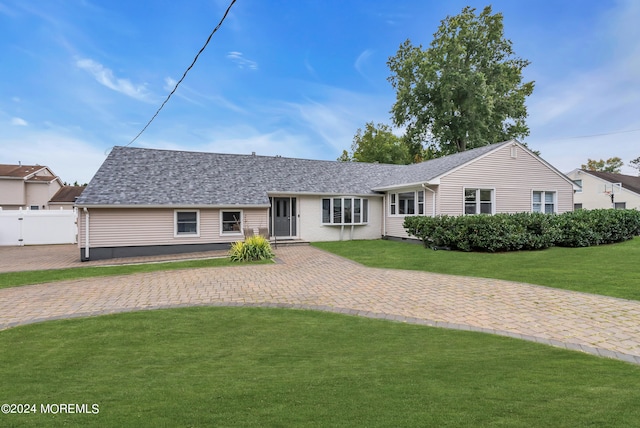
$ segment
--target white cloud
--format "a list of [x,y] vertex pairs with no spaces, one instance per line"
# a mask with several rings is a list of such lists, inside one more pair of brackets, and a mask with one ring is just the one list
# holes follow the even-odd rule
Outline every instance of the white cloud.
[[305,68],[312,77],[316,79],[318,78],[317,72],[311,64],[308,58],[305,58],[304,63]]
[[367,49],[360,53],[360,54],[357,58],[354,64],[356,71],[364,77],[368,79],[364,72],[364,68],[374,52],[372,49]]
[[27,121],[23,119],[18,117],[15,117],[11,119],[11,124],[15,126],[28,126],[28,122]]
[[[24,164],[38,164],[50,167],[63,181],[70,182],[78,181],[80,183],[89,182],[106,157],[105,151],[99,147],[81,140],[62,129],[50,129],[33,132],[29,131],[0,135],[0,147],[11,147],[11,153],[3,153],[0,157],[0,163],[16,164],[20,162]],[[14,144],[18,140],[22,144]]]
[[164,90],[168,92],[172,91],[177,83],[178,82],[174,79],[170,77],[167,77],[163,80],[165,80],[165,84],[163,88]]
[[80,68],[88,72],[101,84],[108,88],[138,100],[143,101],[151,101],[149,98],[149,92],[144,84],[138,85],[133,84],[129,79],[121,78],[116,78],[111,70],[105,67],[101,64],[90,59],[80,59],[76,61],[76,65]]
[[[238,105],[232,102],[228,99],[220,95],[207,95],[206,92],[198,91],[192,89],[183,82],[179,87],[179,88],[174,95],[200,107],[206,107],[206,102],[212,102],[218,106],[237,113],[247,113],[244,109]],[[165,85],[163,89],[169,93],[174,89],[177,82],[176,80],[170,77],[165,77]]]
[[358,128],[362,128],[368,122],[390,124],[388,109],[391,104],[391,100],[382,96],[367,95],[337,88],[325,86],[320,86],[316,89],[320,95],[316,95],[312,98],[308,97],[306,102],[290,103],[283,104],[287,115],[302,122],[301,126],[321,137],[322,141],[330,147],[330,153],[336,157],[345,149],[349,149],[353,138]]
[[[138,145],[149,148],[173,150],[182,150],[237,154],[249,154],[253,152],[259,155],[272,156],[278,155],[288,157],[308,157],[315,158],[321,154],[312,151],[310,142],[307,136],[295,134],[294,130],[280,129],[268,132],[264,132],[251,125],[243,124],[235,124],[227,126],[195,130],[196,138],[186,143],[172,137],[175,132],[163,133],[166,137],[157,139],[149,138]],[[175,135],[181,135],[178,131]]]
[[[593,63],[579,71],[570,71],[550,85],[536,88],[529,101],[529,121],[531,136],[527,140],[531,147],[542,152],[542,156],[564,172],[577,168],[588,159],[605,159],[616,156],[621,157],[625,163],[640,155],[640,149],[637,142],[640,137],[640,125],[640,87],[636,78],[640,72],[640,28],[637,24],[640,19],[640,4],[634,1],[621,1],[618,6],[603,17],[599,27],[593,30],[602,34],[600,38],[608,40],[610,56],[604,57],[593,56]],[[622,173],[633,174],[634,170],[625,166]]]
[[258,70],[258,65],[256,61],[251,60],[244,57],[243,53],[235,51],[227,53],[227,58],[231,59],[235,63],[236,63],[239,68],[243,69]]

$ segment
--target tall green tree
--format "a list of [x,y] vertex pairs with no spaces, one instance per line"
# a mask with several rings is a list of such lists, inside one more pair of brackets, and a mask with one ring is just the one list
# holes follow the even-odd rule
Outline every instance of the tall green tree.
[[624,164],[621,158],[617,157],[613,157],[606,160],[601,159],[599,160],[588,159],[587,163],[581,165],[581,169],[586,170],[595,171],[616,173],[620,173],[621,169]]
[[640,176],[640,156],[630,161],[629,166],[638,170],[638,176]]
[[344,150],[338,161],[346,161],[393,164],[406,164],[411,163],[412,159],[410,158],[408,148],[402,138],[394,134],[389,126],[381,123],[376,125],[372,122],[367,122],[364,129],[359,128],[354,136],[351,148],[351,154]]
[[504,37],[503,17],[501,13],[492,14],[492,7],[487,5],[478,16],[475,8],[465,7],[459,15],[448,17],[442,21],[428,49],[423,50],[422,46],[413,46],[410,40],[404,41],[395,56],[389,58],[388,65],[392,73],[389,80],[396,91],[396,101],[391,110],[395,126],[405,127],[412,157],[425,146],[437,155],[441,156],[515,138],[523,138],[530,133],[525,121],[527,113],[524,99],[533,92],[534,82],[523,83],[522,71],[530,62],[516,56],[512,47],[512,42]]

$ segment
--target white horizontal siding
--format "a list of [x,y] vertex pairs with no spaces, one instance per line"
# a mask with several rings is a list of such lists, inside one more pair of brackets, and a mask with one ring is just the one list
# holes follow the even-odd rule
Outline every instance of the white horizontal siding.
[[[220,209],[199,209],[200,217],[200,236],[174,236],[174,209],[89,209],[89,228],[90,248],[105,247],[191,244],[220,243],[226,243],[238,240],[238,236],[220,236]],[[243,209],[244,220],[245,226],[267,224],[267,209]],[[79,211],[79,245],[85,247],[85,215],[83,211]]]
[[[402,238],[416,238],[407,234],[403,226],[405,215],[390,215],[389,197],[389,193],[386,194],[385,199],[384,215],[386,216],[385,221],[385,235],[388,236]],[[398,193],[410,191],[424,191],[424,216],[433,216],[437,211],[439,194],[438,191],[438,186],[430,186],[426,189],[422,187],[414,187],[396,190],[390,193]],[[416,211],[417,209],[417,200],[416,202]]]
[[[574,193],[574,203],[581,204],[583,209],[603,209],[612,208],[612,204],[610,196],[604,193],[604,187],[606,183],[610,189],[611,184],[607,181],[576,170],[572,172],[569,176],[572,180],[582,180],[582,191]],[[620,203],[624,202],[627,209],[640,209],[640,195],[623,188],[617,189],[614,195],[614,201]]]
[[464,188],[478,188],[495,189],[495,213],[532,212],[532,191],[553,191],[557,193],[557,213],[573,210],[573,185],[546,165],[536,156],[519,148],[516,159],[511,157],[511,145],[506,145],[484,157],[477,160],[441,178],[439,193],[440,204],[438,214],[457,215],[462,215],[464,211]]
[[369,206],[369,221],[367,225],[341,226],[326,225],[322,224],[322,196],[301,196],[297,198],[299,211],[298,228],[299,238],[312,242],[325,241],[333,241],[357,239],[379,239],[382,235],[382,198],[378,197],[367,197]]

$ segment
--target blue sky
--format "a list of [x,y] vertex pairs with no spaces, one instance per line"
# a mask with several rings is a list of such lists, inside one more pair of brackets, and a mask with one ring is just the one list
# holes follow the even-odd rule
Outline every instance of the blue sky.
[[[416,45],[428,46],[441,20],[468,5],[481,9],[488,3],[475,1],[383,0],[334,0],[280,1],[239,0],[174,96],[133,146],[231,153],[247,153],[333,160],[350,147],[355,131],[369,121],[391,124],[390,110],[395,98],[386,63],[407,37]],[[227,0],[152,1],[88,0],[0,0],[0,162],[49,165],[65,182],[89,182],[112,146],[128,144],[149,120],[186,69],[228,6]],[[510,0],[492,2],[494,12],[503,12],[506,37],[512,40],[516,54],[532,62],[525,70],[525,79],[537,82],[533,95],[527,101],[531,134],[524,141],[564,173],[591,159],[619,156],[627,163],[640,154],[640,2],[633,0]],[[636,171],[625,166],[623,172],[632,174]]]

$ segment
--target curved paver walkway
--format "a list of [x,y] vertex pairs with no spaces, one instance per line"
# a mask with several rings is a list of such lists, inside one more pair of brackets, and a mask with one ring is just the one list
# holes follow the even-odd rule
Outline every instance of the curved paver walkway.
[[278,248],[277,253],[279,264],[220,268],[206,268],[77,280],[12,288],[0,290],[0,330],[19,325],[54,319],[96,315],[127,311],[196,305],[257,305],[315,309],[443,327],[485,332],[509,336],[640,364],[640,302],[587,294],[498,280],[461,277],[420,272],[369,268],[309,246]]

